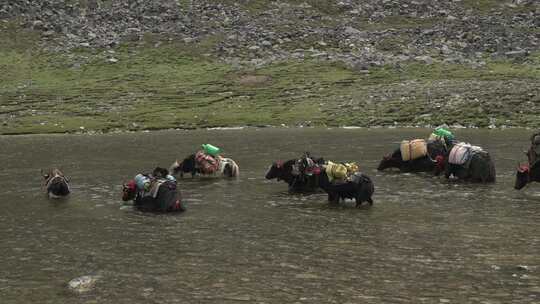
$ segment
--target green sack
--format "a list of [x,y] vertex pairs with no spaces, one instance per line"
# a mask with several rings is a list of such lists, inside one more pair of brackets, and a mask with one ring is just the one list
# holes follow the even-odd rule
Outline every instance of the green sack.
[[214,146],[210,144],[203,144],[202,147],[205,153],[210,155],[215,156],[220,153],[220,148]]
[[434,134],[437,136],[442,137],[449,140],[453,140],[454,138],[454,137],[453,133],[445,128],[441,127],[437,128],[436,128],[433,133]]

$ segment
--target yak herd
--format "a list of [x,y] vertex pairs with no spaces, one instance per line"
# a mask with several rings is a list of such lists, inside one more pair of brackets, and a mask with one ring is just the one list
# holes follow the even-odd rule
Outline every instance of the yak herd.
[[[424,172],[469,182],[488,183],[495,182],[495,166],[490,154],[481,147],[457,141],[452,133],[444,128],[437,128],[427,140],[422,139],[404,140],[394,151],[383,157],[376,170],[382,171],[394,168],[400,172]],[[187,210],[177,185],[176,177],[183,177],[184,172],[194,176],[205,176],[235,178],[239,176],[239,167],[233,159],[222,157],[219,153],[221,149],[205,143],[202,150],[188,156],[182,161],[176,161],[167,169],[158,167],[150,174],[137,174],[134,178],[123,184],[122,201],[133,201],[133,206],[142,211],[161,212],[179,212]],[[327,193],[329,204],[339,204],[340,200],[353,199],[358,207],[364,202],[373,205],[374,183],[369,176],[360,171],[357,163],[333,162],[320,157],[315,157],[308,152],[298,158],[285,161],[276,161],[271,164],[265,175],[268,180],[275,179],[287,183],[289,193],[311,193],[321,190]],[[530,148],[526,152],[528,163],[518,165],[514,188],[519,190],[532,181],[540,182],[540,132],[532,135]],[[69,180],[59,168],[53,168],[43,173],[45,190],[50,198],[66,197],[71,191]]]

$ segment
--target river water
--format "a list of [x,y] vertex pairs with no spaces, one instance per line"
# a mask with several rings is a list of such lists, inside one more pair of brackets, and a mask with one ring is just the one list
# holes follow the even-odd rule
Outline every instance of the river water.
[[[458,138],[483,146],[496,161],[497,183],[490,185],[475,185],[452,182],[422,174],[400,174],[374,170],[382,156],[396,148],[401,139],[428,136],[429,129],[246,129],[225,130],[171,131],[98,135],[48,135],[0,137],[1,181],[0,242],[0,303],[423,303],[540,303],[540,186],[532,184],[521,191],[513,190],[514,169],[518,160],[525,160],[522,150],[526,149],[530,130],[456,130]],[[195,151],[200,144],[207,142],[219,146],[240,165],[241,175],[238,180],[184,178],[178,181],[189,210],[182,214],[145,214],[134,210],[120,200],[121,183],[141,171],[150,171],[157,165],[168,167],[173,161]],[[265,171],[273,160],[296,158],[304,151],[336,161],[358,161],[363,171],[373,178],[376,187],[373,206],[355,209],[352,201],[333,208],[327,205],[325,194],[289,195],[285,183],[264,180]],[[40,169],[59,165],[72,180],[73,193],[66,200],[48,200],[41,186]],[[96,286],[91,292],[76,294],[68,290],[67,281],[85,275],[96,276]]]

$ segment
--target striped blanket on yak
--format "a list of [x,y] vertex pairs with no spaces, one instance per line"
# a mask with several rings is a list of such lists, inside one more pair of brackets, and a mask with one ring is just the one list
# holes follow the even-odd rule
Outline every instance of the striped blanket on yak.
[[477,153],[481,153],[486,152],[482,148],[478,146],[474,146],[468,143],[462,142],[455,144],[450,152],[448,161],[450,164],[463,166],[468,168],[469,162],[473,155]]
[[197,164],[197,166],[203,174],[213,174],[217,172],[220,166],[220,157],[218,156],[214,157],[208,154],[206,154],[202,151],[198,151],[195,155],[195,159]]

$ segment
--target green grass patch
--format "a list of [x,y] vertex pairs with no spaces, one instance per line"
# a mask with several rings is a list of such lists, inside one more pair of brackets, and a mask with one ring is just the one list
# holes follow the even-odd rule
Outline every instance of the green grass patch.
[[[411,63],[397,68],[393,66],[386,66],[372,69],[370,74],[362,77],[367,83],[376,84],[386,82],[398,82],[410,80],[422,80],[426,81],[441,80],[462,80],[466,79],[485,80],[524,79],[540,79],[540,72],[538,64],[522,63],[515,63],[501,60],[499,61],[489,61],[484,67],[475,68],[468,66],[456,64],[447,64],[437,63],[428,65],[419,63]],[[534,60],[538,60],[535,54]]]
[[9,51],[13,51],[24,52],[28,53],[37,51],[38,43],[40,39],[40,32],[22,28],[18,25],[18,21],[19,20],[15,19],[7,22],[0,22],[0,51],[4,52]]
[[[425,91],[435,88],[437,83],[443,81],[460,88],[472,81],[496,82],[521,81],[525,84],[539,83],[540,54],[532,54],[526,64],[507,61],[489,61],[482,69],[459,65],[407,63],[399,67],[387,66],[370,69],[370,74],[358,73],[340,64],[312,60],[281,62],[257,69],[238,70],[201,54],[216,36],[195,44],[163,43],[157,47],[151,37],[146,41],[133,45],[123,45],[110,52],[81,49],[68,55],[48,54],[17,49],[0,49],[0,66],[4,72],[0,74],[0,133],[5,134],[126,130],[253,125],[364,125],[379,125],[452,122],[467,124],[486,125],[493,113],[503,121],[509,118],[501,114],[512,110],[521,99],[535,102],[534,97],[518,92],[508,98],[508,107],[486,109],[449,108],[442,111],[432,106],[431,97],[426,97]],[[524,108],[525,123],[533,123],[534,108]],[[439,103],[445,101],[444,90],[435,97]],[[484,93],[490,101],[491,89],[487,84]],[[418,87],[417,91],[407,90],[411,81]],[[118,59],[117,63],[106,62],[111,57]],[[400,97],[408,97],[410,101],[403,101]]]

